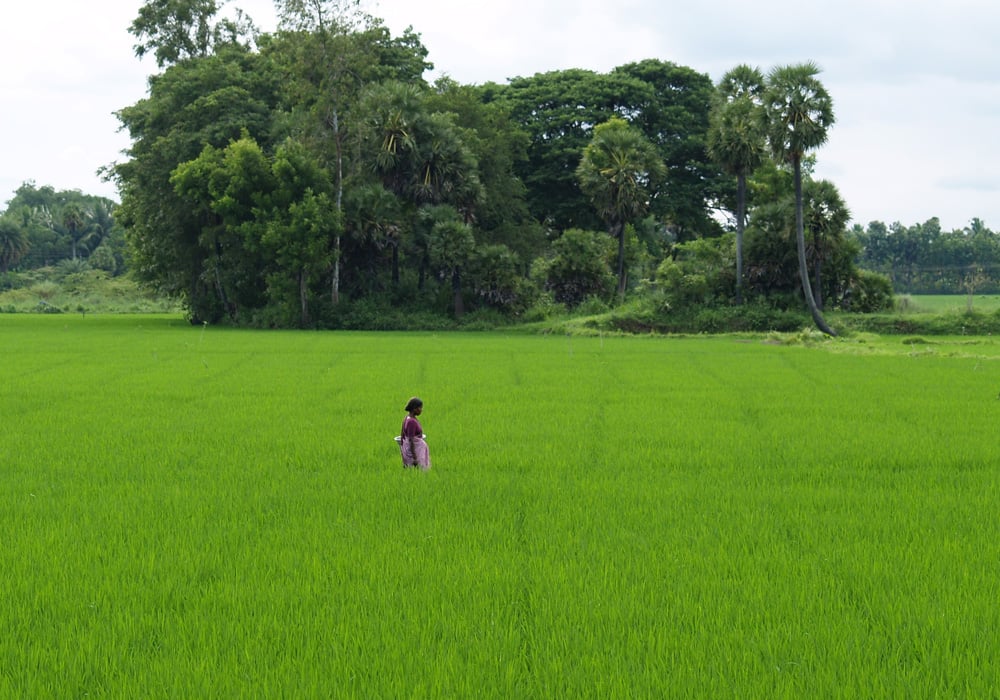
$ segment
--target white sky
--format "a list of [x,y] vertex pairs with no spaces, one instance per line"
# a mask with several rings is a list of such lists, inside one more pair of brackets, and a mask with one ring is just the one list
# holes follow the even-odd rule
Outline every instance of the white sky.
[[[421,35],[436,69],[429,79],[445,73],[462,83],[503,82],[510,78],[569,67],[605,72],[621,64],[653,57],[705,72],[715,81],[734,64],[747,63],[767,70],[775,65],[813,60],[824,71],[819,76],[833,97],[837,118],[826,145],[818,150],[817,176],[834,181],[859,224],[877,220],[911,225],[937,216],[946,230],[963,227],[978,216],[993,230],[1000,230],[1000,102],[1000,5],[990,0],[952,0],[948,3],[921,0],[704,0],[694,3],[683,0],[511,0],[479,3],[468,0],[367,0],[367,7],[397,35],[410,25]],[[112,113],[143,98],[154,62],[135,59],[128,27],[142,5],[141,0],[31,0],[4,3],[0,13],[0,209],[24,180],[119,199],[114,187],[98,178],[96,169],[119,159],[129,142]],[[274,28],[272,0],[232,0],[268,31]]]

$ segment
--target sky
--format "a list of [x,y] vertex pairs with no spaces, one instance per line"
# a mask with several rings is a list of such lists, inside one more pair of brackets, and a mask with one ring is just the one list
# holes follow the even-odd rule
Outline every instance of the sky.
[[[966,228],[974,217],[1000,232],[1000,55],[1000,4],[990,0],[813,0],[700,0],[511,0],[483,3],[466,0],[364,0],[368,12],[383,19],[395,36],[410,26],[419,33],[435,68],[428,79],[446,75],[461,83],[477,84],[573,67],[605,72],[623,64],[653,58],[689,67],[717,81],[725,71],[742,62],[767,71],[776,66],[813,60],[822,70],[819,77],[834,100],[836,119],[826,144],[817,150],[814,176],[834,182],[851,211],[853,223],[896,222],[909,226],[937,216],[945,230]],[[141,0],[36,0],[32,2],[5,2],[0,14],[0,210],[24,181],[119,199],[113,183],[102,180],[97,170],[125,157],[129,136],[121,132],[114,111],[143,99],[155,62],[136,59],[128,28],[142,4]],[[229,0],[247,12],[265,32],[276,28],[272,0]]]

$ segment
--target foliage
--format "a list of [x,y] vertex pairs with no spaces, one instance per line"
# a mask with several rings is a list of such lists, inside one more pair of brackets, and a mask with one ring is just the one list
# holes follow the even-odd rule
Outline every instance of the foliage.
[[568,229],[552,244],[553,254],[551,258],[539,261],[534,273],[547,290],[551,291],[556,302],[571,307],[576,306],[588,297],[609,298],[615,287],[615,279],[611,272],[610,259],[613,254],[612,241],[599,232],[576,229]]
[[626,224],[633,224],[644,215],[665,173],[665,169],[652,146],[639,131],[620,118],[614,118],[595,127],[593,138],[586,148],[577,170],[580,186],[608,228],[608,234],[618,242],[617,270],[619,298],[624,297],[626,284],[625,255]]
[[852,281],[844,305],[847,309],[861,313],[872,313],[892,310],[894,303],[894,297],[892,284],[888,277],[877,273],[859,269],[856,276]]
[[734,285],[733,269],[734,237],[728,235],[717,239],[702,239],[676,245],[672,257],[667,258],[660,264],[650,285],[653,292],[662,294],[664,303],[668,309],[676,309],[688,306],[712,306],[724,303],[731,298]]
[[116,219],[116,206],[111,200],[75,191],[57,191],[51,186],[36,187],[33,182],[25,182],[16,191],[5,212],[0,213],[0,273],[5,269],[26,269],[54,265],[68,259],[86,259],[102,245],[109,245],[116,251],[114,272],[124,272],[126,268],[121,246],[124,238],[123,231]]
[[937,218],[922,223],[905,226],[898,222],[888,226],[878,221],[871,222],[864,228],[858,226],[849,232],[861,247],[860,264],[869,269],[881,272],[890,278],[896,290],[908,293],[968,293],[971,283],[973,293],[997,293],[1000,289],[1000,235],[990,230],[980,219],[972,219],[964,229],[943,231]]
[[[556,313],[565,304],[597,310],[610,301],[604,287],[603,250],[581,265],[563,233],[605,227],[618,242],[618,303],[694,319],[703,307],[763,299],[779,311],[805,301],[817,321],[821,310],[881,308],[889,297],[880,280],[859,272],[859,267],[881,272],[899,288],[981,292],[996,289],[1000,260],[992,233],[975,220],[966,232],[945,234],[929,222],[913,235],[898,224],[846,231],[849,210],[833,183],[812,179],[813,150],[823,143],[833,120],[832,102],[811,63],[773,68],[767,75],[749,65],[736,65],[714,87],[706,74],[654,58],[619,66],[606,73],[571,69],[512,78],[507,84],[462,85],[447,77],[427,84],[428,51],[411,28],[395,36],[355,0],[278,0],[279,29],[262,34],[243,13],[214,0],[147,0],[131,26],[137,54],[156,57],[147,97],[117,113],[132,141],[125,160],[105,172],[118,184],[123,204],[25,183],[4,214],[0,268],[19,272],[73,258],[112,274],[131,273],[158,293],[182,304],[193,322],[334,328],[343,314],[335,307],[372,297],[408,306],[412,315],[479,312],[479,324],[499,311],[512,319]],[[724,268],[679,243],[727,240],[732,230],[736,242]]]
[[140,285],[128,275],[113,276],[101,269],[83,269],[73,272],[51,268],[39,268],[28,272],[11,273],[5,278],[6,284],[0,286],[0,311],[9,313],[56,312],[79,313],[147,313],[178,312],[177,304],[158,297]]
[[802,293],[815,323],[820,330],[830,335],[835,334],[823,318],[819,302],[815,299],[810,279],[804,235],[804,210],[802,184],[802,161],[806,152],[823,144],[834,121],[832,100],[822,83],[815,77],[820,71],[814,63],[808,62],[798,65],[777,66],[769,73],[762,99],[762,115],[765,133],[774,156],[789,163],[793,171],[795,195],[795,236]]
[[648,60],[618,67],[606,75],[578,68],[514,78],[506,85],[485,85],[484,99],[500,102],[528,135],[527,159],[518,165],[516,171],[527,187],[528,203],[534,218],[559,231],[573,227],[593,230],[601,221],[593,215],[574,177],[587,144],[592,140],[594,127],[616,117],[624,118],[654,144],[668,173],[662,195],[652,202],[652,212],[669,222],[683,239],[718,231],[708,212],[707,201],[715,196],[704,188],[716,182],[718,174],[708,163],[704,145],[712,86],[710,78],[689,68],[657,60]]
[[743,64],[728,71],[720,81],[712,104],[707,142],[708,153],[728,173],[737,177],[736,201],[734,211],[736,234],[736,277],[735,294],[737,303],[741,303],[744,271],[743,262],[743,238],[746,219],[747,193],[747,178],[764,160],[766,149],[765,137],[762,126],[761,101],[765,86],[764,76],[759,70]]

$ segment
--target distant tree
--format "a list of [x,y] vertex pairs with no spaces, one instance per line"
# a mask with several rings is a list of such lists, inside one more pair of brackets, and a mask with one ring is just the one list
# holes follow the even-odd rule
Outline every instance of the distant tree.
[[621,66],[606,74],[580,69],[568,69],[515,78],[506,85],[488,84],[482,87],[483,100],[500,102],[528,137],[527,158],[515,168],[525,185],[528,204],[535,219],[556,232],[569,228],[592,229],[603,223],[592,212],[574,174],[596,126],[618,116],[637,128],[657,150],[668,171],[660,190],[650,203],[650,213],[668,224],[677,237],[684,239],[721,233],[721,227],[711,218],[708,201],[716,199],[720,172],[710,164],[705,148],[709,106],[713,89],[711,78],[685,67],[653,59]]
[[9,215],[0,216],[0,273],[7,273],[11,268],[16,266],[21,259],[30,249],[30,245],[26,236],[16,220]]
[[540,255],[548,245],[543,228],[532,216],[527,201],[527,190],[522,179],[517,174],[517,168],[526,161],[528,138],[526,131],[513,120],[507,107],[501,103],[484,101],[482,87],[461,85],[448,78],[440,78],[433,86],[426,100],[432,111],[456,114],[457,123],[463,128],[462,138],[475,158],[483,195],[475,207],[475,223],[477,243],[487,246],[501,244],[519,257],[522,265]]
[[[804,214],[804,228],[810,235],[812,254],[806,256],[812,259],[813,277],[813,287],[815,291],[817,307],[824,309],[824,287],[823,270],[825,265],[835,265],[840,257],[840,263],[853,267],[853,258],[844,261],[841,251],[845,244],[847,223],[850,219],[850,212],[835,185],[827,180],[809,180],[804,187],[804,199],[807,204]],[[846,276],[846,271],[841,271],[840,277]],[[838,277],[835,270],[834,279]]]
[[[719,170],[708,155],[706,141],[710,123],[710,107],[715,90],[710,77],[691,68],[666,61],[648,59],[617,67],[609,74],[612,79],[623,80],[620,91],[622,98],[615,112],[641,131],[657,150],[667,170],[660,190],[650,203],[650,214],[667,224],[679,241],[689,240],[702,236],[715,236],[723,232],[710,211],[710,203],[719,199],[719,193],[724,184]],[[638,80],[644,88],[640,91],[633,91],[633,80]]]
[[[409,211],[408,220],[412,231],[419,208],[424,205],[449,204],[456,208],[466,221],[471,221],[476,207],[482,197],[482,188],[478,176],[478,164],[474,155],[465,142],[464,130],[455,123],[455,115],[430,111],[425,101],[426,93],[418,87],[393,81],[374,86],[364,94],[361,109],[369,115],[363,148],[373,171],[387,189],[401,199]],[[394,284],[399,282],[399,244],[393,247],[392,278]],[[419,256],[420,265],[424,264],[424,256]]]
[[833,102],[827,91],[816,77],[820,69],[813,63],[777,67],[769,73],[763,99],[764,126],[772,150],[777,157],[790,163],[793,169],[795,193],[795,228],[799,262],[799,273],[805,300],[815,323],[820,330],[829,335],[836,335],[823,318],[812,291],[807,263],[804,233],[802,183],[802,159],[806,152],[826,142],[829,129],[834,122]]
[[760,70],[746,65],[739,65],[726,73],[719,82],[712,108],[707,143],[709,152],[728,174],[736,176],[737,184],[735,219],[736,227],[736,300],[738,304],[742,302],[743,268],[743,239],[746,220],[747,178],[762,161],[766,153],[766,144],[760,118],[761,99],[764,89],[764,77]]
[[552,258],[539,262],[535,265],[544,285],[551,292],[556,301],[571,307],[576,306],[589,297],[595,297],[609,301],[615,289],[615,277],[612,273],[609,262],[613,257],[613,249],[610,239],[601,233],[579,229],[568,229],[552,244]]
[[439,221],[432,227],[429,243],[429,256],[431,263],[450,280],[453,298],[453,309],[456,318],[461,318],[465,310],[462,288],[462,272],[469,264],[475,249],[475,241],[472,227],[459,219],[448,221]]
[[657,152],[639,130],[630,126],[624,119],[614,118],[594,128],[593,140],[586,148],[577,170],[581,189],[586,193],[602,220],[607,224],[608,232],[618,242],[617,274],[619,299],[624,296],[626,283],[625,262],[625,225],[636,221],[648,210],[650,198],[665,174],[665,169]]

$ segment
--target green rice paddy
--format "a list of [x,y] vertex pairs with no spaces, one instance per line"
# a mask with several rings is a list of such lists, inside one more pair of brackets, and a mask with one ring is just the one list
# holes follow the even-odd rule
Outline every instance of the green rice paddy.
[[[842,339],[801,346],[775,337],[656,338],[247,331],[189,326],[176,317],[28,316],[0,316],[0,532],[0,697],[243,697],[752,698],[997,697],[1000,674],[1000,451],[1000,346],[985,338],[916,343]],[[408,397],[421,395],[434,469],[404,471],[394,442]]]

